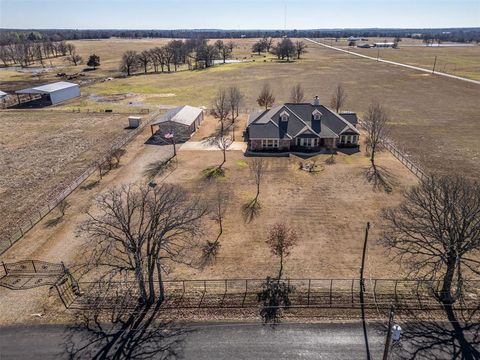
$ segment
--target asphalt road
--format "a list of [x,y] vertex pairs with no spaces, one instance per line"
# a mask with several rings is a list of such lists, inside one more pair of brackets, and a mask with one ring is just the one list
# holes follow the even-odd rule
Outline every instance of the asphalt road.
[[[194,331],[189,334],[183,345],[183,355],[185,359],[205,360],[224,359],[254,359],[258,360],[267,359],[366,359],[365,345],[361,323],[334,324],[282,324],[273,329],[268,326],[250,323],[240,324],[232,323],[224,324],[200,324],[190,326]],[[63,359],[68,357],[63,351],[64,345],[65,327],[57,325],[36,325],[27,327],[8,327],[0,328],[0,360],[15,359]],[[372,359],[381,359],[383,351],[384,335],[379,331],[370,325],[369,330],[369,340]]]

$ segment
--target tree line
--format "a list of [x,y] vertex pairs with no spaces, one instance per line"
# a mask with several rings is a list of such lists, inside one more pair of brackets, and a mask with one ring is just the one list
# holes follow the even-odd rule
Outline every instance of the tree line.
[[169,38],[173,39],[184,38],[255,38],[268,37],[279,38],[284,36],[291,37],[328,37],[343,38],[351,36],[366,37],[410,37],[414,34],[426,34],[438,36],[442,41],[465,42],[480,42],[480,30],[476,28],[445,28],[429,29],[413,28],[411,29],[339,29],[331,30],[327,29],[307,30],[197,30],[124,30],[91,30],[57,29],[34,30],[0,29],[0,45],[7,45],[12,37],[23,36],[53,41],[87,39],[107,39],[112,37],[129,38]]
[[150,71],[156,72],[166,72],[177,71],[180,66],[185,65],[191,70],[211,67],[215,60],[222,60],[224,64],[232,55],[233,50],[235,46],[233,42],[225,42],[221,40],[217,40],[214,44],[209,44],[208,39],[188,39],[186,40],[172,40],[165,45],[140,52],[128,50],[123,53],[122,57],[120,70],[124,72],[129,76],[140,70],[146,74]]
[[274,45],[273,42],[273,38],[269,37],[265,37],[252,45],[252,52],[260,54],[264,52],[270,53],[277,56],[278,59],[290,61],[292,57],[296,56],[297,59],[300,59],[301,55],[307,52],[307,45],[302,41],[295,41],[295,43],[290,39],[286,37],[279,41]]

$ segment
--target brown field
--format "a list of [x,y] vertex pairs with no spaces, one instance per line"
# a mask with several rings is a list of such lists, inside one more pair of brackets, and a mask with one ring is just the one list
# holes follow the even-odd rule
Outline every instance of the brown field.
[[[337,42],[326,39],[319,39],[326,44],[344,49],[348,49],[353,52],[374,57],[379,54],[381,59],[403,63],[428,69],[432,69],[435,61],[435,57],[437,58],[435,66],[436,71],[448,73],[454,75],[473,79],[480,80],[480,46],[476,45],[456,46],[447,46],[450,44],[443,44],[439,47],[435,46],[425,46],[420,40],[404,39],[399,43],[399,47],[396,49],[387,48],[378,50],[374,48],[367,49],[348,47],[348,42],[342,39]],[[377,39],[371,38],[368,43],[381,42],[385,39]],[[393,41],[393,39],[387,39],[387,41]]]
[[51,199],[84,171],[92,161],[103,155],[111,146],[112,142],[126,135],[129,130],[123,130],[127,122],[125,115],[90,114],[40,111],[2,111],[0,125],[1,140],[0,145],[0,206],[0,232],[6,238],[16,224],[21,220],[25,220],[40,206]]

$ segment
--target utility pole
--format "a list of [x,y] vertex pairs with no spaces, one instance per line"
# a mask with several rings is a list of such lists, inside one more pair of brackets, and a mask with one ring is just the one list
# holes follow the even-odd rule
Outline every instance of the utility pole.
[[383,360],[388,360],[389,356],[389,352],[391,344],[392,331],[393,321],[395,313],[395,309],[393,305],[391,305],[389,316],[389,320],[388,325],[387,334],[384,351]]
[[435,56],[434,64],[433,67],[432,74],[436,73],[435,72],[435,69],[437,60],[437,56]]
[[360,297],[361,313],[363,329],[364,336],[366,349],[367,360],[371,360],[371,356],[369,346],[368,335],[365,317],[364,284],[364,267],[365,263],[366,253],[370,224],[368,221],[365,231],[365,236],[362,257],[362,261],[360,271]]
[[377,61],[379,61],[379,57],[380,49],[378,46],[377,51]]

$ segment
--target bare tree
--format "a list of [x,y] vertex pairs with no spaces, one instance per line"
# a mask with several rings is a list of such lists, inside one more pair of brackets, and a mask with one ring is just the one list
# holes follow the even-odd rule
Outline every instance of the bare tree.
[[302,103],[304,100],[304,92],[303,88],[299,82],[298,84],[294,85],[291,90],[290,101],[293,103]]
[[390,191],[391,187],[375,162],[376,153],[382,149],[382,145],[384,141],[387,141],[389,132],[389,127],[388,123],[389,119],[387,114],[382,105],[377,102],[373,102],[370,106],[364,119],[364,127],[366,130],[366,140],[367,148],[370,153],[370,157],[371,167],[367,173],[367,179],[373,182],[375,186],[383,187],[386,191]]
[[84,268],[86,272],[93,270],[99,275],[98,282],[107,284],[120,280],[132,283],[130,290],[141,305],[163,302],[165,295],[163,280],[163,274],[168,268],[169,262],[191,263],[189,251],[194,251],[198,246],[197,236],[202,232],[202,219],[208,212],[207,206],[180,187],[163,184],[155,187],[130,185],[112,189],[96,197],[96,213],[87,213],[89,218],[80,226],[79,231],[89,237],[86,249]]
[[226,63],[226,60],[231,57],[231,55],[233,48],[233,43],[231,42],[227,44],[225,43],[221,40],[217,40],[215,43],[215,47],[216,47],[223,61],[223,63]]
[[145,50],[138,54],[138,62],[143,66],[144,70],[144,74],[147,74],[149,64],[151,63],[151,55],[150,51],[146,50]]
[[120,70],[127,73],[127,76],[130,76],[132,72],[136,70],[139,64],[138,55],[136,51],[130,51],[130,50],[123,53]]
[[331,98],[330,105],[338,114],[340,110],[344,105],[346,101],[347,97],[346,93],[342,85],[340,83],[336,88]]
[[83,58],[79,55],[77,54],[75,50],[73,50],[70,54],[70,55],[66,57],[66,60],[73,64],[75,66],[79,65],[79,64],[83,63]]
[[458,176],[446,177],[432,175],[423,180],[420,184],[405,193],[405,198],[402,204],[396,208],[384,211],[383,215],[387,224],[383,241],[384,245],[393,250],[396,255],[409,265],[413,274],[432,281],[432,285],[439,281],[439,287],[433,289],[436,298],[445,306],[449,306],[456,302],[461,297],[465,278],[470,274],[480,274],[480,184]]
[[223,155],[223,159],[222,163],[218,166],[218,169],[222,169],[222,168],[226,161],[226,152],[230,147],[232,145],[233,141],[231,137],[227,135],[220,135],[215,138],[215,145],[222,151]]
[[266,164],[263,158],[254,158],[248,163],[250,171],[254,179],[256,186],[256,194],[252,202],[255,205],[257,205],[260,192],[260,186],[265,173],[266,168]]
[[307,53],[307,49],[306,51],[307,45],[302,41],[296,41],[295,44],[295,50],[297,54],[297,58],[300,59],[301,55]]
[[264,85],[257,99],[257,104],[258,102],[259,106],[265,107],[266,110],[274,104],[275,100],[273,93],[269,84],[264,84]]
[[225,88],[220,88],[218,91],[216,96],[213,101],[213,110],[212,108],[213,115],[217,118],[220,123],[220,131],[219,136],[223,137],[225,128],[225,123],[228,118],[231,109],[229,99],[229,94]]
[[232,139],[234,142],[235,138],[235,120],[239,117],[240,107],[243,100],[243,95],[240,90],[237,86],[231,86],[228,90],[228,102],[230,110],[230,114],[232,125]]
[[262,303],[262,307],[260,311],[260,315],[265,323],[271,322],[275,324],[279,322],[281,318],[283,309],[289,308],[290,304],[289,296],[295,289],[288,284],[288,282],[282,281],[284,263],[284,259],[290,255],[292,249],[297,243],[298,237],[294,230],[281,223],[276,223],[270,230],[267,242],[270,248],[272,254],[279,258],[279,270],[278,275],[274,278],[267,277],[262,290],[258,295],[258,301]]

